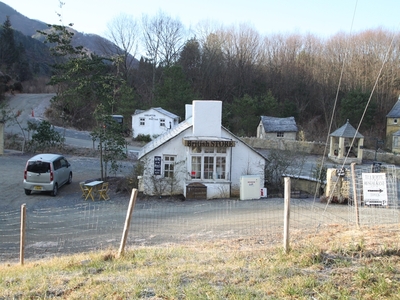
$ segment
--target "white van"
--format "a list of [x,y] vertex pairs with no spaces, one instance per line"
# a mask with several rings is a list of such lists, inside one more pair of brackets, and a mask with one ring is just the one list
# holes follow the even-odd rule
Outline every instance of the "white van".
[[62,155],[56,154],[38,154],[28,160],[25,167],[23,185],[26,195],[30,195],[32,191],[50,191],[53,196],[56,196],[60,187],[65,184],[70,184],[72,181],[72,168],[70,164]]

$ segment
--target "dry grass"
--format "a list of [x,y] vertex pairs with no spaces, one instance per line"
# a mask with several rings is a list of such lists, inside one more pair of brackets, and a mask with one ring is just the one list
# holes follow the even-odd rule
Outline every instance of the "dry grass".
[[340,226],[332,226],[315,234],[298,231],[292,234],[293,245],[290,252],[286,255],[280,247],[268,247],[251,238],[246,239],[212,242],[200,242],[189,245],[165,245],[158,247],[143,247],[131,249],[121,258],[116,258],[116,250],[82,254],[32,262],[23,266],[15,265],[0,265],[0,299],[40,299],[44,298],[95,299],[244,299],[400,299],[400,239],[398,227],[383,227],[358,230],[349,230]]

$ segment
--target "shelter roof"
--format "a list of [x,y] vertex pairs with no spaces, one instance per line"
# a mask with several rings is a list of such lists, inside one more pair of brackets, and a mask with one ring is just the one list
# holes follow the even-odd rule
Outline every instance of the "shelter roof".
[[347,120],[346,124],[336,130],[332,133],[331,132],[330,136],[338,137],[351,138],[357,137],[355,138],[363,138],[364,136],[357,131],[356,130],[349,122],[349,120]]

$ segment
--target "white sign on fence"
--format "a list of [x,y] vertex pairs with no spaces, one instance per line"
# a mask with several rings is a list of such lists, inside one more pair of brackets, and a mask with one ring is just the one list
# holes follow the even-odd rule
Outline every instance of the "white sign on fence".
[[377,204],[378,205],[387,205],[387,196],[386,177],[386,173],[362,173],[363,191],[363,195],[364,203],[367,205]]

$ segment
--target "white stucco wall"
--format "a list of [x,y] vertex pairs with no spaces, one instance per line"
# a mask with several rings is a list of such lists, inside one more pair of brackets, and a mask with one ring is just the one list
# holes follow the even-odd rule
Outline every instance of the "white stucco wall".
[[[182,143],[182,139],[185,133],[181,133],[181,134],[159,147],[155,149],[146,155],[141,159],[145,164],[145,168],[143,176],[143,181],[144,193],[150,195],[158,194],[154,186],[154,179],[161,180],[162,176],[154,176],[154,156],[160,156],[163,158],[164,155],[176,155],[175,177],[178,182],[173,189],[174,189],[173,194],[183,194],[183,190],[185,179],[188,177],[187,172],[187,163],[186,150]],[[169,190],[165,190],[162,194],[167,195],[171,194],[171,187]],[[161,185],[161,182],[157,183]]]
[[232,186],[231,187],[233,196],[239,195],[240,181],[240,177],[243,175],[259,175],[261,179],[261,187],[264,187],[264,177],[265,159],[256,152],[251,150],[245,143],[239,141],[236,146],[232,148],[232,174],[231,178],[232,182]]

